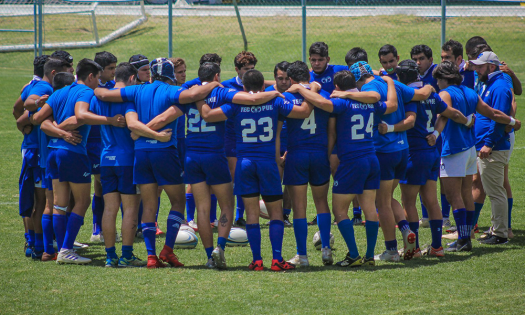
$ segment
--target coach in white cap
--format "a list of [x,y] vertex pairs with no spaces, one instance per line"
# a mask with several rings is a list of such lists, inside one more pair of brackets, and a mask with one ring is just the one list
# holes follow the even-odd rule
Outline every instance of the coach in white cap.
[[[504,169],[509,160],[510,148],[509,136],[505,131],[505,125],[497,123],[477,113],[475,126],[476,142],[476,149],[478,153],[478,169],[484,189],[491,201],[492,215],[492,224],[491,235],[480,242],[492,245],[505,244],[508,240],[508,207],[507,194],[503,185],[504,181]],[[481,99],[491,107],[510,115],[513,96],[511,87],[504,77],[503,72],[499,70],[500,62],[498,56],[492,51],[480,52],[476,60],[470,61],[478,75],[479,80],[485,83],[485,89],[479,92]],[[510,125],[515,125],[516,121],[512,117]]]

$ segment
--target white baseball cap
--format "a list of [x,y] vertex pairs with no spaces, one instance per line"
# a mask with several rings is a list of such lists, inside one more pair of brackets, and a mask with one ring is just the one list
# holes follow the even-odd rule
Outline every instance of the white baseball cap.
[[477,59],[469,61],[471,63],[477,65],[481,65],[489,63],[489,64],[493,64],[499,66],[501,65],[501,61],[500,63],[498,56],[495,53],[491,51],[487,51],[482,53],[478,55]]

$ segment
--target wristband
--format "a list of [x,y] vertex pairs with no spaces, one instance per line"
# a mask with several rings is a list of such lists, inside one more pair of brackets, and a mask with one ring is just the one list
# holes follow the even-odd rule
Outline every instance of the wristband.
[[439,131],[435,130],[434,130],[432,134],[433,135],[437,138],[436,139],[439,137],[440,133]]
[[394,131],[394,125],[391,125],[387,124],[387,133],[395,132]]
[[39,107],[38,104],[38,100],[40,99],[35,99],[35,106],[38,107]]
[[516,120],[512,117],[510,117],[510,123],[509,124],[510,126],[514,126],[516,122]]
[[467,119],[467,123],[465,123],[465,126],[469,126],[471,123],[473,119],[473,114],[472,114],[468,116]]

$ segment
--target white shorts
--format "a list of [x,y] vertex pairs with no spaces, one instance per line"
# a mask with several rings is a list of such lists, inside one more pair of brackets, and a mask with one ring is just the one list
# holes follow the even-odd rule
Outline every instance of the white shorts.
[[512,154],[514,148],[515,140],[515,132],[513,132],[509,134],[510,147],[509,152],[507,164],[510,162],[510,158]]
[[473,175],[477,173],[477,159],[475,145],[469,149],[465,151],[451,155],[447,156],[441,158],[440,167],[440,177],[465,177],[469,175]]

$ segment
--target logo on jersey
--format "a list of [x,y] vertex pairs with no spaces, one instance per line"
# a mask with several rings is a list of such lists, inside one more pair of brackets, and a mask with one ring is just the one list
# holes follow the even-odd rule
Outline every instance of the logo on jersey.
[[57,139],[51,139],[52,142],[55,143],[59,140]]
[[241,108],[241,112],[242,112],[261,113],[263,111],[273,111],[273,105],[264,105],[260,106],[255,106],[243,107]]
[[93,164],[92,168],[98,168],[100,164]]
[[105,158],[111,161],[115,161],[116,160],[116,156],[106,156]]
[[334,182],[333,186],[336,187],[338,186],[338,181],[334,181]]
[[398,141],[398,144],[403,145],[404,144],[404,140],[400,140],[402,141]]
[[146,143],[156,144],[158,141],[156,140],[146,140]]
[[441,166],[441,170],[445,170],[445,164],[443,164],[445,163],[441,164],[440,168]]
[[88,177],[92,174],[87,172],[86,172],[82,175],[85,177]]
[[324,83],[328,83],[332,82],[332,78],[329,76],[322,78],[321,81],[324,85]]

